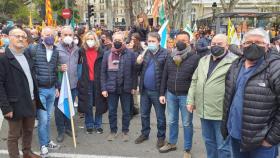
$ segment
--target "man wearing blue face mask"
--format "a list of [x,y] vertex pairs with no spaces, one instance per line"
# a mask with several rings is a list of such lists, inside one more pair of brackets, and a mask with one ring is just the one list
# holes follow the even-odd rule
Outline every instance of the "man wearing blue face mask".
[[34,62],[35,70],[36,74],[36,78],[38,82],[40,99],[43,105],[46,110],[37,110],[38,128],[38,134],[41,152],[41,156],[47,156],[48,152],[48,149],[57,149],[59,146],[50,140],[50,126],[51,114],[53,111],[55,97],[58,96],[58,90],[56,89],[57,77],[58,56],[58,52],[54,44],[54,31],[51,27],[47,27],[42,30],[42,42],[38,44],[31,48],[31,55]]
[[157,149],[163,146],[165,142],[166,125],[165,108],[165,104],[161,104],[159,100],[160,92],[160,87],[165,61],[168,53],[166,49],[160,47],[160,35],[155,32],[150,32],[148,35],[148,49],[145,54],[139,55],[137,59],[137,68],[141,75],[140,78],[140,83],[139,88],[141,96],[140,102],[141,106],[140,105],[142,127],[141,134],[135,141],[136,145],[141,143],[149,138],[150,128],[150,114],[152,105],[154,106],[156,114],[157,120],[157,125],[158,131],[157,135],[158,139],[157,144]]

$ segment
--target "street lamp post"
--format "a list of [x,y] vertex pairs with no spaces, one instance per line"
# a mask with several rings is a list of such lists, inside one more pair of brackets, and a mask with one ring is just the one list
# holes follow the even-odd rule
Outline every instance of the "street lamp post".
[[217,27],[215,23],[216,23],[216,19],[214,18],[216,18],[217,4],[216,2],[213,2],[212,7],[212,11],[213,15],[212,20],[212,29],[216,28],[214,29],[218,28]]

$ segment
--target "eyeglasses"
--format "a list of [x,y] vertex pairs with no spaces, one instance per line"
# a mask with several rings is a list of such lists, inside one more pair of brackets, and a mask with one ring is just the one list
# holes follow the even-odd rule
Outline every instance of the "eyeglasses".
[[15,35],[9,35],[15,37],[16,39],[20,39],[21,38],[25,40],[26,38],[27,40],[27,36]]
[[255,44],[259,46],[263,46],[266,44],[264,42],[258,41],[247,41],[242,44],[245,46],[245,47],[250,45],[254,43]]

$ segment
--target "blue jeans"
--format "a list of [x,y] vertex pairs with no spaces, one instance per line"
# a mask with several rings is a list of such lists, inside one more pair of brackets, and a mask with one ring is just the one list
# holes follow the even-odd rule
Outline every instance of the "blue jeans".
[[122,132],[125,133],[129,132],[130,118],[130,99],[132,98],[130,93],[125,93],[119,94],[113,93],[109,93],[108,96],[108,101],[109,117],[109,121],[110,125],[111,133],[117,133],[118,128],[117,127],[117,113],[119,98],[121,102],[122,114]]
[[101,128],[102,122],[102,115],[95,115],[95,117],[94,119],[93,112],[93,106],[95,97],[94,92],[95,92],[94,89],[95,89],[94,86],[94,81],[89,81],[88,94],[89,96],[88,100],[89,98],[89,103],[87,107],[88,109],[86,110],[90,113],[85,113],[85,125],[87,129],[92,128],[97,128],[95,129]]
[[[65,130],[70,130],[71,132],[71,123],[69,119],[63,114],[57,106],[58,104],[58,99],[60,98],[56,98],[55,103],[55,121],[57,129],[58,134],[61,134],[65,132]],[[76,88],[72,89],[71,90],[72,97],[73,103],[75,99],[78,94],[78,92]]]
[[165,139],[166,135],[166,124],[165,109],[165,105],[162,105],[159,101],[159,92],[155,91],[145,90],[143,90],[140,100],[140,106],[141,118],[142,128],[141,132],[143,136],[149,137],[150,131],[151,130],[150,125],[150,118],[151,108],[153,104],[156,113],[157,123],[157,128],[158,132],[157,133],[157,137],[160,139]]
[[186,107],[187,101],[187,96],[179,96],[175,95],[168,91],[167,92],[167,108],[168,114],[169,134],[169,143],[172,144],[176,144],[178,139],[178,134],[179,126],[178,128],[179,116],[179,109],[181,112],[182,122],[184,130],[184,149],[187,150],[191,150],[192,146],[193,132],[193,124],[192,122],[193,118],[193,114],[187,111]]
[[240,151],[241,147],[240,147],[241,145],[240,140],[234,138],[230,136],[230,141],[232,149],[232,158],[276,158],[278,154],[278,147],[277,145],[270,147],[265,147],[261,146],[253,150],[244,152]]
[[38,128],[38,134],[40,146],[47,145],[50,141],[50,125],[51,115],[53,110],[55,98],[55,91],[56,91],[54,87],[50,88],[39,88],[39,94],[40,100],[42,104],[46,110],[39,109],[37,110]]
[[225,140],[224,140],[220,130],[221,125],[221,121],[219,120],[212,120],[202,119],[201,117],[201,124],[202,134],[205,144],[207,154],[207,158],[230,158],[230,153],[229,138]]

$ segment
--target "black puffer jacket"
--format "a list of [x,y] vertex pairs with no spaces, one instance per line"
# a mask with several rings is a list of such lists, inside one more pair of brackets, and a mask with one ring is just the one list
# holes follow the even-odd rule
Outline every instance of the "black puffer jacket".
[[[88,92],[89,84],[88,86],[89,80],[89,67],[86,56],[86,51],[82,47],[79,51],[80,56],[79,60],[79,64],[82,64],[82,73],[81,77],[78,82],[77,88],[79,93],[78,94],[79,102],[78,111],[82,113],[90,113],[90,111],[88,111],[88,107],[89,101]],[[101,91],[101,68],[103,56],[103,52],[101,48],[98,51],[98,55],[96,60],[94,64],[94,72],[95,76],[94,81],[94,94],[95,98],[93,99],[94,101],[94,105],[96,108],[96,115],[100,115],[106,112],[107,112],[108,107],[107,103],[107,99],[102,96]]]
[[168,55],[164,68],[163,75],[161,83],[160,95],[163,96],[165,95],[166,89],[172,93],[176,95],[187,95],[192,79],[192,76],[194,72],[197,67],[200,57],[200,56],[191,52],[192,53],[188,53],[186,58],[182,61],[180,66],[178,68],[177,66],[170,55]]
[[[255,148],[261,145],[262,141],[265,140],[272,145],[277,145],[280,141],[280,55],[270,52],[266,56],[263,62],[256,70],[248,80],[245,87],[244,92],[243,108],[241,136],[241,146],[243,150],[250,150]],[[244,58],[241,59],[234,62],[229,70],[226,80],[226,90],[224,104],[224,108],[222,128],[222,133],[225,138],[228,135],[227,124],[230,108],[235,92],[235,90],[238,74],[242,65],[244,62]]]
[[38,82],[38,85],[39,87],[50,88],[56,85],[57,81],[57,76],[58,56],[59,56],[58,51],[57,52],[55,45],[54,47],[50,62],[47,61],[46,52],[46,48],[44,44],[40,43],[31,48],[31,55],[34,62],[35,70],[36,74],[36,78]]
[[155,80],[156,86],[156,90],[159,91],[160,91],[160,87],[164,66],[168,52],[167,49],[162,48],[160,47],[157,53],[154,55],[148,50],[145,55],[144,58],[143,63],[139,65],[140,64],[135,64],[138,66],[136,67],[139,75],[140,72],[140,79],[139,90],[141,94],[143,92],[144,82],[144,76],[150,59],[153,60],[155,60],[155,76],[156,82]]

